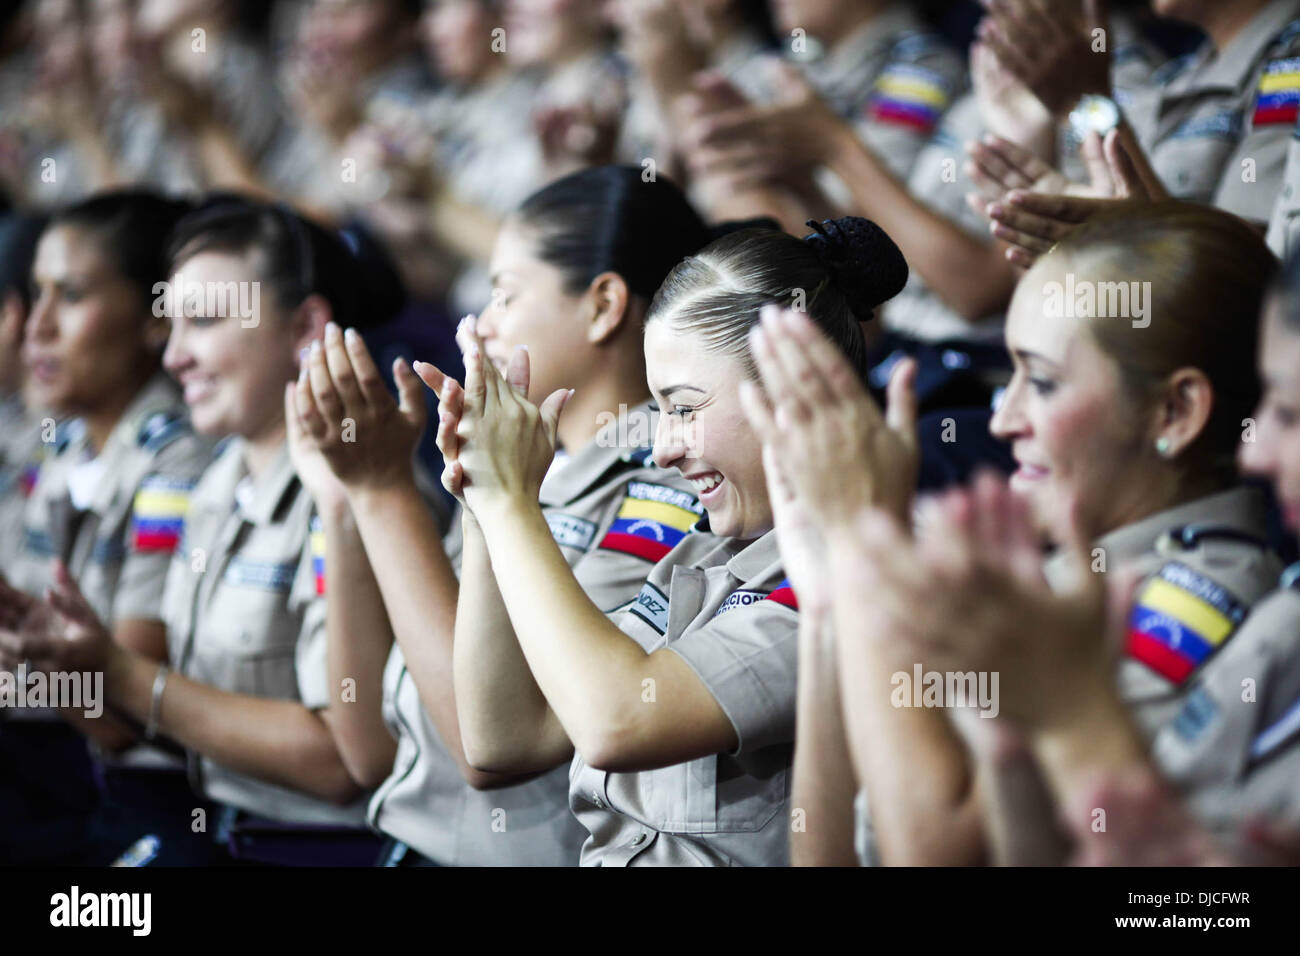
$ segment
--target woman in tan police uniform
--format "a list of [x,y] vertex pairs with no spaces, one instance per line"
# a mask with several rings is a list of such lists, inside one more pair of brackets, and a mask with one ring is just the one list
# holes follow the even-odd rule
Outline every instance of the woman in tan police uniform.
[[[51,582],[55,558],[81,580],[88,600],[120,646],[159,662],[167,657],[160,596],[191,486],[210,458],[211,444],[194,434],[175,385],[159,367],[167,321],[156,313],[157,282],[165,278],[164,252],[167,233],[189,205],[142,190],[123,190],[96,195],[55,215],[40,236],[32,268],[33,304],[25,327],[26,400],[52,416],[73,419],[52,439],[25,504],[20,544],[7,569],[12,585],[27,598],[10,591],[9,602],[27,612]],[[73,726],[112,751],[126,745],[133,737],[113,714],[87,720],[81,710],[65,709],[61,724],[50,709],[17,709],[5,711],[6,786],[27,793],[31,812],[6,818],[5,835],[27,848],[12,858],[79,859],[88,837],[81,824],[91,809],[77,797],[87,770],[84,741]],[[101,767],[100,790],[109,803],[135,803],[134,798],[117,792],[117,759]],[[70,800],[76,823],[64,820],[47,831],[36,823]],[[157,767],[169,764],[159,752],[136,749],[120,759]],[[186,790],[165,788],[159,780],[158,801],[181,799]]]
[[858,362],[862,359],[861,319],[905,282],[905,266],[893,242],[864,220],[839,220],[805,243],[771,230],[746,229],[713,243],[672,271],[651,306],[645,333],[647,377],[661,414],[654,450],[657,463],[675,467],[697,488],[708,518],[658,562],[640,593],[621,614],[608,616],[586,597],[550,541],[535,493],[551,455],[561,407],[577,398],[564,388],[549,395],[539,410],[525,398],[526,362],[515,366],[505,381],[471,346],[463,408],[439,433],[449,463],[443,481],[462,494],[475,523],[467,526],[455,652],[456,696],[467,760],[476,767],[535,772],[573,757],[569,804],[590,834],[581,854],[584,865],[779,865],[786,861],[789,762],[793,738],[796,600],[782,568],[757,440],[744,424],[738,391],[753,369],[747,338],[760,304],[791,300],[791,288],[808,289],[807,308]]
[[[687,482],[654,466],[648,455],[655,421],[646,403],[640,329],[649,300],[672,265],[704,244],[708,230],[668,179],[644,182],[639,167],[598,167],[570,175],[534,194],[508,219],[493,253],[493,299],[475,323],[491,357],[503,365],[516,346],[527,345],[534,366],[533,393],[540,398],[556,382],[574,382],[585,396],[559,436],[562,451],[538,496],[551,534],[585,593],[603,610],[623,606],[637,594],[654,562],[699,516],[700,508]],[[370,805],[370,824],[392,838],[380,862],[392,865],[573,865],[584,835],[568,809],[566,767],[522,783],[508,774],[477,772],[464,761],[451,678],[452,643],[462,546],[460,514],[439,548],[437,526],[419,516],[408,454],[423,420],[400,418],[400,407],[370,387],[358,391],[348,382],[372,383],[373,366],[361,343],[340,341],[327,349],[328,370],[298,392],[305,434],[295,443],[301,471],[323,509],[348,512],[378,581],[396,638],[384,672],[383,724],[357,709],[347,712],[357,761],[365,760],[378,789]],[[384,633],[363,644],[360,627],[331,648],[331,667],[337,678],[379,665],[391,642]],[[357,420],[356,443],[345,443],[334,421]],[[320,472],[322,455],[334,474]]]
[[[1195,672],[1212,667],[1253,603],[1270,587],[1278,565],[1264,544],[1264,505],[1251,491],[1236,487],[1231,455],[1258,387],[1241,373],[1253,352],[1259,295],[1274,264],[1258,235],[1233,217],[1200,207],[1166,204],[1123,208],[1074,233],[1022,280],[1010,312],[1006,337],[1017,371],[991,428],[1010,443],[1020,466],[1011,488],[1027,500],[1041,533],[1057,544],[1069,540],[1071,518],[1095,536],[1090,560],[1097,570],[1133,569],[1152,576],[1138,593],[1125,658],[1118,671],[1119,694],[1148,739],[1173,718]],[[1020,798],[1000,789],[996,776],[973,790],[965,758],[941,711],[899,709],[888,690],[890,674],[911,673],[917,652],[902,641],[870,641],[870,634],[924,629],[912,612],[874,625],[837,615],[840,671],[846,723],[885,862],[975,859],[983,852],[978,817],[980,802]],[[859,568],[864,541],[859,532],[838,536],[833,529],[855,525],[837,506],[839,496],[819,495],[818,522],[831,537],[830,569]],[[1090,306],[1074,293],[1133,277],[1152,277],[1143,313],[1107,314],[1104,295]],[[882,572],[884,593],[867,592],[883,609],[914,607],[915,592],[893,595],[887,588],[917,587],[926,578]],[[817,768],[835,764],[833,753],[809,764],[808,784],[816,793]],[[843,846],[813,845],[807,858],[814,861],[843,852]],[[1190,281],[1169,273],[1168,262],[1189,262]],[[824,822],[807,833],[844,836]],[[806,700],[810,709],[833,698],[812,692]],[[851,601],[837,577],[836,603]],[[1059,568],[1048,562],[1048,580],[1060,579]],[[838,462],[834,456],[822,466],[833,476]],[[880,693],[864,692],[878,679]]]
[[[167,738],[186,749],[192,786],[209,802],[198,839],[225,842],[236,857],[275,863],[367,862],[377,843],[362,829],[364,788],[355,780],[335,738],[334,711],[344,703],[326,684],[326,555],[312,501],[292,468],[286,441],[283,397],[309,344],[319,351],[319,338],[333,316],[356,323],[362,302],[375,306],[343,242],[285,209],[241,200],[217,200],[179,225],[171,243],[172,289],[172,331],[164,361],[181,382],[197,428],[206,433],[231,435],[194,490],[180,548],[168,572],[163,611],[167,623],[168,665],[108,645],[92,609],[68,578],[57,584],[52,603],[67,623],[61,635],[27,634],[29,656],[105,670],[108,704],[142,725],[145,739]],[[249,301],[190,300],[191,290],[241,287],[257,297]],[[327,845],[313,840],[320,826],[329,829]],[[348,580],[362,601],[366,580]],[[167,848],[154,845],[141,849],[142,858]]]
[[[1187,793],[1193,812],[1215,831],[1236,842],[1242,824],[1258,816],[1294,829],[1300,828],[1300,809],[1295,782],[1300,774],[1300,567],[1297,563],[1281,575],[1278,588],[1259,601],[1211,673],[1208,669],[1186,698],[1182,710],[1154,741],[1154,755],[1157,766]],[[1259,366],[1265,393],[1253,418],[1258,427],[1252,441],[1241,444],[1238,457],[1244,471],[1270,478],[1287,531],[1300,534],[1300,435],[1296,427],[1300,394],[1300,258],[1293,254],[1286,262],[1265,308],[1259,351]]]
[[[1021,862],[1055,861],[1066,848],[1082,863],[1124,865],[1295,862],[1294,834],[1300,822],[1295,795],[1300,722],[1300,599],[1295,586],[1300,567],[1288,568],[1276,589],[1259,600],[1239,628],[1189,684],[1176,716],[1161,727],[1151,744],[1135,725],[1116,687],[1108,646],[1120,645],[1145,612],[1126,615],[1114,599],[1108,616],[1104,579],[1086,570],[1092,558],[1080,538],[1071,545],[1076,565],[1085,571],[1052,594],[1041,577],[1017,572],[1016,562],[1038,563],[1027,511],[994,481],[960,496],[970,520],[942,527],[943,534],[970,539],[978,550],[968,569],[946,574],[939,614],[927,624],[940,638],[895,630],[932,666],[1002,673],[1001,718],[1015,721],[1015,732],[1002,728],[989,764],[1016,773],[1030,763],[1042,769],[1051,799],[1046,809],[1016,816],[1014,835]],[[1300,260],[1291,259],[1269,299],[1258,349],[1264,396],[1237,454],[1242,470],[1272,479],[1284,525],[1295,532],[1300,511],[1300,442],[1296,441],[1296,410],[1300,397],[1300,340],[1295,321]],[[896,566],[912,559],[884,541],[875,557]]]

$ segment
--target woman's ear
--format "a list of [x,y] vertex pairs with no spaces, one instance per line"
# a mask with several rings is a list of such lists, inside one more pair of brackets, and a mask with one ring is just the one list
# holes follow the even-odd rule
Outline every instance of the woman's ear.
[[313,341],[322,341],[326,324],[333,319],[331,307],[325,298],[318,294],[311,294],[295,310],[291,318],[295,355],[304,348],[308,348]]
[[1170,377],[1166,390],[1161,421],[1156,435],[1157,449],[1162,457],[1173,458],[1195,442],[1205,430],[1212,412],[1214,403],[1213,387],[1203,371],[1193,368],[1183,368],[1175,371]]
[[610,341],[627,322],[631,294],[624,279],[615,272],[604,272],[593,279],[588,290],[588,295],[594,305],[594,311],[587,325],[587,338],[591,344],[600,344]]

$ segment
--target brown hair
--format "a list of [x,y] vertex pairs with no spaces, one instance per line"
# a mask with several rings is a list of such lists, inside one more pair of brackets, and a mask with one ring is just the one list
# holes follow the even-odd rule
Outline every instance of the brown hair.
[[873,223],[855,216],[812,224],[816,232],[803,240],[770,228],[746,228],[726,235],[679,263],[666,277],[653,299],[645,322],[667,320],[680,330],[699,334],[711,351],[739,358],[750,378],[758,377],[748,345],[748,334],[762,306],[769,303],[802,308],[848,358],[860,375],[865,378],[866,348],[860,322],[872,318],[875,307],[897,294],[906,282],[908,271],[903,256],[891,239]]
[[1061,241],[1050,253],[1050,259],[1068,258],[1078,269],[1114,282],[1150,282],[1149,325],[1141,327],[1113,318],[1091,318],[1086,325],[1095,343],[1118,365],[1123,381],[1140,400],[1148,399],[1177,369],[1190,367],[1202,370],[1213,388],[1213,407],[1206,427],[1184,454],[1189,468],[1211,466],[1227,481],[1234,475],[1233,458],[1244,418],[1252,414],[1261,392],[1256,363],[1261,307],[1278,263],[1258,233],[1241,219],[1212,207],[1177,201],[1153,203],[1120,203],[1096,215]]

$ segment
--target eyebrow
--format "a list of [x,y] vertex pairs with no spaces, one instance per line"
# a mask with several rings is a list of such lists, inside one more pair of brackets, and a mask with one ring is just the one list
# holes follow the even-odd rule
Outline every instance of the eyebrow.
[[695,391],[703,394],[704,390],[696,386],[685,384],[675,384],[661,390],[661,394],[666,398],[678,391],[685,390]]
[[1059,367],[1059,363],[1053,361],[1037,353],[1023,349],[1011,349],[1012,354],[1024,361],[1036,361],[1044,363],[1055,368]]

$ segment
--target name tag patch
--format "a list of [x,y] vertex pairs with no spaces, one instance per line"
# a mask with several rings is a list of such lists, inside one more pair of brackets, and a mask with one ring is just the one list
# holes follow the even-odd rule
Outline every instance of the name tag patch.
[[555,541],[562,546],[584,551],[588,550],[594,541],[597,529],[596,523],[570,515],[550,512],[546,517],[547,524]]
[[223,576],[223,582],[235,587],[242,587],[281,593],[289,591],[296,571],[296,564],[292,562],[279,563],[273,562],[258,562],[237,557],[230,562]]
[[667,596],[655,586],[646,581],[637,597],[628,608],[630,612],[645,622],[661,636],[667,631],[669,614],[669,602]]

